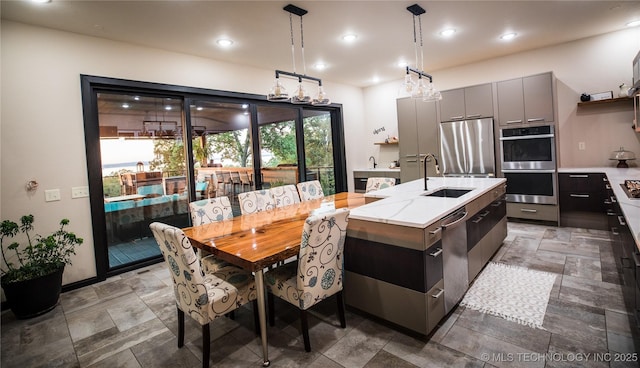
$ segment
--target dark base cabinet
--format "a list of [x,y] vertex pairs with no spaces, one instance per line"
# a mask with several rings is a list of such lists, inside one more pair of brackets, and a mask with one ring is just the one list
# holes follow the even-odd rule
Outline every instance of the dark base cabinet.
[[608,182],[605,175],[600,173],[562,173],[558,174],[559,186],[560,226],[589,228],[603,230],[609,230],[608,220],[607,220],[605,200],[607,195],[606,186]]

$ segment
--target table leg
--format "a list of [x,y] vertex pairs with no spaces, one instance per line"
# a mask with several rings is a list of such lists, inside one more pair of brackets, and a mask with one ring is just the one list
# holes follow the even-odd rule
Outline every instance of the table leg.
[[263,367],[267,367],[271,364],[268,358],[267,334],[266,313],[266,305],[265,296],[264,279],[263,270],[259,270],[255,272],[255,280],[257,292],[257,298],[259,309],[259,318],[261,338],[263,354]]

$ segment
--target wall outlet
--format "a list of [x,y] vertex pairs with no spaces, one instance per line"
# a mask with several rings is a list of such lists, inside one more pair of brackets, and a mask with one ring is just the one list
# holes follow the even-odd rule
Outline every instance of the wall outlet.
[[60,201],[61,199],[60,189],[51,189],[49,190],[45,190],[45,201],[47,202],[56,201]]
[[579,142],[578,147],[579,150],[586,150],[586,143],[584,142]]
[[81,186],[77,187],[72,187],[71,190],[71,194],[72,198],[79,198],[88,197],[89,195],[89,190],[88,186]]

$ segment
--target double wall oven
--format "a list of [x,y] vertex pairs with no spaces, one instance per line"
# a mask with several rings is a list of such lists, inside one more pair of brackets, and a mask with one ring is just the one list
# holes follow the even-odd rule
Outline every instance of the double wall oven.
[[507,180],[507,188],[506,199],[510,202],[515,202],[541,204],[557,204],[557,176],[555,136],[554,125],[535,126],[501,129],[500,133],[502,173]]

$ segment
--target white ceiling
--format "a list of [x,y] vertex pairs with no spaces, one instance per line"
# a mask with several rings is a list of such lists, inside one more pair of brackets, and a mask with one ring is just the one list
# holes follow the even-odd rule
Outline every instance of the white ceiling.
[[[325,80],[363,87],[374,84],[374,76],[383,82],[402,78],[403,70],[396,63],[403,59],[415,64],[412,15],[406,8],[417,1],[251,1],[136,1],[54,0],[47,4],[35,4],[25,0],[1,0],[0,10],[2,19],[10,20],[230,62],[273,70],[293,71],[289,31],[289,13],[282,10],[289,2],[308,11],[303,17],[307,74]],[[421,1],[417,3],[427,11],[422,17],[424,41],[424,70],[428,73],[441,69],[620,30],[630,21],[640,20],[640,1]],[[299,37],[299,18],[294,16],[297,72],[302,73]],[[231,38],[235,43],[228,49],[219,48],[214,42],[221,37]],[[452,38],[445,39],[437,33],[448,26],[458,30]],[[509,31],[518,33],[518,37],[510,42],[500,41],[497,36]],[[348,45],[340,37],[349,32],[357,33],[359,39]],[[315,71],[310,65],[322,60],[329,67],[322,71]]]

